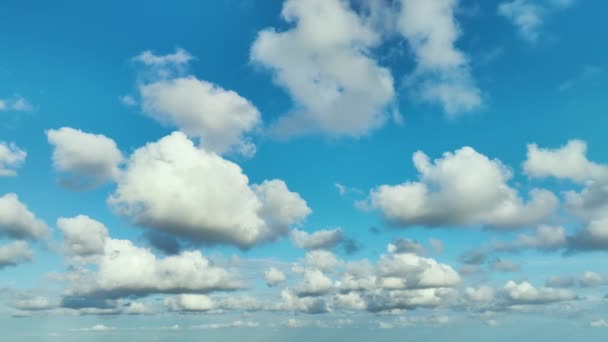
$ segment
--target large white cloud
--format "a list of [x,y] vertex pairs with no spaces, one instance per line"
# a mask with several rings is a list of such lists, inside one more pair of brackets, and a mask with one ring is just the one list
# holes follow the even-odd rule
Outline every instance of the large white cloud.
[[14,143],[10,143],[0,142],[0,177],[15,176],[16,174],[16,169],[20,167],[24,163],[27,156],[27,153],[23,150],[17,147]]
[[181,132],[174,133],[136,150],[129,159],[126,168],[117,182],[117,188],[108,201],[118,214],[131,218],[135,224],[162,231],[203,243],[221,243],[232,244],[245,248],[286,235],[289,227],[306,217],[311,211],[304,200],[296,193],[289,191],[284,182],[280,180],[266,181],[260,184],[251,185],[239,166],[211,152],[198,148]]
[[205,257],[198,251],[184,251],[177,255],[160,258],[154,255],[150,249],[135,246],[131,241],[108,238],[105,242],[104,251],[96,262],[97,271],[72,276],[72,286],[68,293],[73,296],[94,297],[98,296],[115,297],[143,296],[156,293],[204,293],[216,291],[240,289],[242,285],[234,276],[224,269],[213,265],[211,261]]
[[517,191],[506,183],[513,177],[511,171],[498,160],[492,160],[477,152],[472,147],[464,147],[452,153],[447,151],[442,158],[431,161],[427,155],[419,151],[414,154],[413,161],[419,175],[419,181],[410,181],[397,185],[382,185],[372,190],[370,196],[372,207],[379,209],[387,220],[401,226],[424,225],[424,226],[485,225],[498,228],[526,226],[541,222],[553,213],[558,203],[557,197],[547,190],[537,189],[530,190],[530,198],[527,203],[519,196]]
[[482,105],[481,91],[476,85],[471,73],[468,58],[463,52],[456,47],[456,42],[461,33],[455,15],[459,4],[459,0],[429,0],[425,1],[411,0],[400,0],[401,8],[397,24],[397,29],[407,40],[414,54],[417,65],[415,71],[410,77],[409,82],[417,94],[424,100],[441,104],[444,110],[449,116],[453,116],[477,109]]
[[380,66],[369,55],[369,50],[380,43],[380,37],[344,0],[286,0],[280,16],[293,27],[281,32],[271,28],[260,31],[251,48],[251,61],[271,70],[277,83],[288,91],[295,104],[292,112],[281,118],[274,127],[279,135],[290,135],[317,130],[333,135],[361,136],[383,124],[387,117],[386,108],[394,97],[393,79],[389,70]]
[[63,127],[59,129],[51,129],[46,132],[49,143],[53,145],[54,149],[52,157],[54,166],[57,171],[65,173],[66,178],[62,182],[66,185],[74,187],[88,187],[98,185],[106,181],[115,179],[119,173],[119,165],[123,159],[122,154],[113,140],[103,135],[88,133],[68,127]]
[[18,239],[46,239],[50,234],[50,230],[44,222],[38,218],[28,209],[26,205],[21,202],[15,193],[9,193],[0,197],[0,236],[5,236]]
[[143,112],[160,122],[172,127],[176,127],[190,136],[202,138],[204,148],[217,153],[223,153],[232,150],[248,156],[255,152],[255,146],[245,138],[245,134],[255,129],[261,122],[260,113],[253,104],[233,91],[226,90],[215,84],[197,78],[192,76],[158,80],[153,82],[141,84],[139,88]]

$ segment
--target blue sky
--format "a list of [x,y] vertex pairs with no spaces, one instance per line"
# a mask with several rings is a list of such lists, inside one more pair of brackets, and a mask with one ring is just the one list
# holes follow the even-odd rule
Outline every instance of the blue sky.
[[301,339],[334,340],[338,338],[391,340],[404,336],[413,341],[444,338],[504,340],[520,337],[542,341],[600,340],[608,326],[606,254],[608,247],[608,160],[604,153],[608,47],[602,43],[607,30],[603,23],[604,3],[579,0],[432,0],[339,0],[127,2],[9,1],[0,4],[0,198],[0,325],[11,339],[32,340],[184,340]]

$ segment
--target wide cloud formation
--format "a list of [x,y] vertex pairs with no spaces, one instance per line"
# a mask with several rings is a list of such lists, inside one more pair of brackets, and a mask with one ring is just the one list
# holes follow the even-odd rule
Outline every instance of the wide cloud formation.
[[432,161],[424,152],[416,152],[413,156],[414,165],[419,174],[419,180],[406,182],[398,185],[381,185],[370,192],[370,201],[373,208],[379,209],[388,221],[400,226],[408,226],[421,225],[429,227],[440,226],[453,226],[482,225],[494,228],[518,228],[540,223],[553,213],[558,203],[557,197],[547,190],[537,189],[530,191],[530,199],[526,202],[519,196],[517,190],[507,184],[512,177],[512,172],[498,160],[492,160],[469,147],[464,147],[454,152],[445,152],[443,157]]

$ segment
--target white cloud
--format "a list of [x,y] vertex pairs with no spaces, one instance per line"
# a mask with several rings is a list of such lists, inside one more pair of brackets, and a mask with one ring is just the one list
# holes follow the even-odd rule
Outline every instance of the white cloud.
[[283,282],[287,279],[284,273],[279,270],[275,268],[270,268],[264,273],[266,284],[270,287],[274,287]]
[[506,252],[516,252],[527,249],[535,249],[547,251],[555,250],[566,246],[567,240],[565,229],[559,226],[555,226],[539,225],[533,235],[523,234],[518,235],[514,242],[506,243],[495,243],[493,249],[497,251]]
[[18,95],[17,95],[12,98],[6,99],[0,99],[0,111],[6,111],[23,112],[32,110],[33,106],[24,98]]
[[35,216],[27,207],[26,205],[19,201],[18,196],[14,193],[9,193],[0,197],[0,236],[6,236],[19,239],[42,239],[47,238],[50,234],[50,230],[46,224]]
[[[141,296],[158,293],[204,293],[216,291],[228,291],[241,288],[243,284],[225,269],[216,266],[198,251],[184,251],[176,255],[160,258],[153,254],[150,249],[136,246],[130,241],[110,238],[105,238],[103,254],[94,260],[95,266],[94,272],[86,269],[77,269],[67,274],[65,278],[71,281],[72,286],[67,292],[69,298],[90,298],[95,302],[99,302],[99,298],[115,298]],[[71,222],[74,226],[83,223],[94,225],[95,221],[87,222],[81,217],[81,222]]]
[[387,249],[389,253],[411,253],[420,255],[424,253],[426,249],[419,242],[409,239],[400,238],[395,240],[388,245]]
[[8,177],[16,175],[16,169],[20,167],[24,163],[27,156],[27,153],[23,150],[19,148],[13,143],[0,142],[0,177]]
[[487,304],[492,302],[495,298],[495,291],[492,287],[483,285],[477,288],[469,287],[466,288],[464,294],[466,299],[471,302],[477,304]]
[[590,322],[590,326],[592,327],[599,328],[604,328],[608,327],[608,320],[602,319],[598,319]]
[[326,302],[321,298],[308,296],[309,297],[301,297],[299,296],[291,290],[286,289],[281,292],[281,296],[282,302],[278,303],[275,307],[276,310],[285,311],[301,312],[313,314],[319,314],[328,312],[328,306]]
[[321,249],[330,249],[336,246],[343,241],[343,231],[340,227],[333,229],[329,229],[316,231],[310,234],[304,231],[296,229],[291,231],[291,239],[297,247],[310,250]]
[[608,284],[608,279],[604,276],[600,274],[593,272],[589,271],[585,271],[578,279],[580,286],[585,287],[595,287],[604,285]]
[[304,276],[303,280],[296,288],[296,293],[301,297],[318,296],[326,294],[332,289],[333,285],[332,280],[328,277],[321,271],[317,269],[306,269],[304,272]]
[[530,43],[536,43],[539,39],[542,33],[542,28],[545,22],[546,18],[552,11],[565,9],[571,6],[575,2],[572,0],[513,0],[500,3],[498,7],[498,14],[509,20],[517,29],[521,37]]
[[98,185],[106,181],[115,179],[119,173],[119,165],[123,160],[122,154],[113,140],[103,135],[87,133],[79,130],[68,127],[63,127],[59,129],[53,129],[46,131],[47,136],[49,143],[53,145],[54,149],[52,157],[54,166],[57,171],[66,173],[66,179],[62,181],[67,185],[74,187],[88,187]]
[[380,256],[377,267],[379,287],[389,289],[414,289],[427,288],[454,287],[460,283],[460,277],[457,272],[447,265],[439,263],[435,259],[421,257],[414,254],[400,253],[402,254],[387,254]]
[[130,106],[128,107],[134,106],[138,104],[137,100],[132,96],[130,95],[125,95],[119,97],[120,102],[124,104],[126,106]]
[[333,297],[333,304],[338,307],[350,310],[367,310],[367,304],[365,300],[359,293],[352,291],[343,294],[339,293]]
[[332,252],[323,250],[314,250],[306,253],[304,261],[307,265],[324,271],[331,271],[333,270],[342,263]]
[[114,327],[112,327],[101,324],[98,324],[91,327],[83,328],[72,329],[72,331],[85,332],[103,332],[117,329]]
[[191,137],[201,138],[203,148],[220,154],[231,151],[235,151],[249,156],[255,153],[255,147],[244,134],[254,130],[261,122],[261,117],[259,112],[253,104],[233,91],[226,90],[215,84],[197,78],[193,76],[159,80],[149,83],[143,83],[139,87],[143,112],[160,122],[171,127],[176,127]]
[[552,177],[566,179],[570,179],[576,182],[583,183],[589,180],[597,180],[608,179],[608,167],[589,161],[586,156],[587,150],[587,145],[584,141],[578,140],[571,140],[566,144],[556,149],[539,148],[536,144],[528,144],[527,158],[523,165],[524,172],[530,177],[539,178]]
[[63,246],[65,253],[71,256],[80,257],[85,257],[99,255],[103,254],[105,249],[105,244],[108,237],[108,229],[101,223],[96,221],[85,215],[79,215],[72,218],[59,218],[57,221],[57,226],[62,232],[64,239]]
[[181,294],[181,295],[165,298],[165,304],[170,310],[175,311],[189,311],[193,312],[210,311],[216,309],[216,305],[211,298],[205,295],[189,294]]
[[506,300],[508,305],[526,305],[545,304],[555,302],[571,300],[576,299],[576,294],[571,291],[566,289],[546,288],[536,288],[530,283],[525,281],[518,283],[513,281],[509,281],[505,285],[502,292]]
[[397,24],[398,31],[406,38],[414,53],[417,65],[414,74],[410,76],[409,83],[423,100],[440,103],[447,114],[452,116],[478,109],[482,104],[481,92],[477,86],[471,74],[469,62],[467,56],[455,46],[461,32],[456,20],[455,15],[459,2],[455,0],[429,0],[425,1],[411,0],[401,0],[401,9]]
[[570,251],[597,250],[608,250],[608,166],[589,161],[586,156],[586,143],[579,140],[574,140],[557,149],[546,149],[540,148],[535,145],[529,145],[527,160],[524,164],[524,168],[528,174],[534,177],[553,177],[561,179],[569,179],[585,186],[579,191],[565,191],[566,208],[583,222],[584,227],[567,237],[567,246]]
[[528,41],[533,43],[537,41],[539,36],[539,30],[543,23],[543,8],[532,1],[526,0],[512,0],[514,1],[501,3],[498,8],[498,13],[511,21],[513,25],[517,28],[521,36]]
[[287,235],[289,227],[305,218],[311,211],[299,194],[289,191],[282,180],[273,180],[249,186],[249,180],[239,166],[214,153],[199,149],[181,132],[174,133],[136,150],[131,156],[124,171],[119,179],[117,188],[108,201],[118,214],[130,218],[136,224],[205,243],[224,243],[246,248]]
[[180,48],[179,48],[172,54],[158,56],[153,51],[149,50],[144,51],[139,55],[133,58],[135,61],[140,62],[148,66],[158,66],[162,67],[188,64],[188,63],[195,58],[185,50]]
[[367,297],[367,303],[368,311],[375,312],[381,312],[385,311],[414,309],[420,307],[433,308],[448,304],[454,301],[457,296],[456,290],[449,288],[427,288],[425,289],[394,290],[379,292]]
[[280,135],[286,136],[313,131],[320,131],[332,136],[361,136],[382,125],[387,119],[386,107],[390,104],[394,96],[393,79],[389,70],[378,65],[369,55],[369,50],[380,43],[380,37],[344,0],[286,0],[283,6],[281,17],[293,27],[281,33],[271,27],[260,31],[251,49],[251,61],[273,71],[275,82],[287,90],[294,102],[294,109],[275,124],[275,131]]
[[530,198],[527,203],[507,183],[512,177],[511,171],[498,160],[491,160],[470,147],[464,147],[452,153],[447,151],[443,157],[432,162],[427,155],[420,151],[415,153],[413,157],[414,164],[419,173],[419,181],[411,181],[398,185],[382,185],[372,190],[370,196],[372,207],[379,209],[387,220],[400,226],[423,225],[427,226],[484,225],[497,228],[521,227],[541,222],[553,213],[558,203],[557,197],[549,191],[538,189],[530,190]]
[[14,241],[5,245],[0,245],[0,269],[11,266],[16,266],[20,264],[32,261],[33,257],[33,252],[25,241]]

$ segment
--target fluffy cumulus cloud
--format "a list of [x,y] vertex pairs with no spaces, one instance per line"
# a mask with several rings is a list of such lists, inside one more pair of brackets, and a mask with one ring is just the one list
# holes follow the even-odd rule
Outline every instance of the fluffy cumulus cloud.
[[122,154],[113,140],[103,135],[84,132],[80,130],[68,127],[63,127],[58,129],[51,129],[46,132],[49,143],[53,145],[54,149],[52,156],[53,165],[56,170],[64,174],[65,178],[61,180],[62,184],[71,187],[79,188],[96,186],[107,181],[115,179],[119,173],[119,165],[123,160]]
[[33,213],[20,201],[18,196],[14,193],[8,193],[0,197],[0,236],[18,239],[28,239],[37,240],[47,238],[50,234],[50,230],[48,226]]
[[280,16],[293,27],[281,32],[273,28],[261,30],[251,48],[251,60],[256,64],[268,69],[273,73],[275,82],[287,90],[294,102],[294,109],[275,124],[276,132],[280,135],[290,135],[317,130],[333,136],[361,136],[386,122],[387,107],[394,97],[393,79],[389,70],[380,66],[370,57],[369,50],[380,43],[380,35],[343,0],[286,0]]
[[342,228],[335,228],[333,229],[320,230],[312,233],[308,233],[304,231],[296,229],[292,230],[291,234],[291,238],[293,242],[297,247],[310,250],[321,249],[330,249],[343,242],[344,237]]
[[557,197],[550,192],[542,189],[532,189],[529,194],[530,199],[526,202],[518,194],[517,190],[509,186],[508,182],[512,177],[512,172],[498,160],[492,160],[469,147],[464,147],[452,153],[447,151],[443,157],[432,161],[422,152],[416,152],[412,158],[419,175],[419,180],[406,182],[398,185],[382,185],[372,190],[370,196],[372,207],[380,210],[385,218],[396,225],[405,226],[421,225],[429,226],[482,225],[498,228],[520,227],[540,223],[553,213],[558,203]]
[[498,14],[509,20],[514,25],[521,37],[530,43],[536,43],[542,35],[541,31],[547,16],[553,11],[565,9],[569,7],[573,4],[574,0],[513,0],[500,3],[498,7]]
[[13,143],[0,142],[0,177],[8,177],[16,175],[16,169],[20,167],[24,163],[27,156],[27,153],[23,150],[19,148]]
[[11,266],[16,266],[20,264],[32,261],[33,257],[33,252],[25,241],[14,241],[5,245],[0,245],[0,269]]
[[246,135],[252,131],[261,124],[261,116],[256,107],[249,101],[233,91],[227,90],[216,84],[189,75],[183,76],[180,70],[185,68],[192,58],[185,50],[177,50],[174,54],[159,56],[150,51],[146,51],[134,59],[158,72],[153,77],[139,84],[138,89],[141,100],[141,108],[144,113],[165,125],[177,128],[192,137],[200,138],[203,142],[202,147],[215,153],[235,152],[245,155],[252,155],[255,151],[255,146]]
[[290,226],[304,219],[311,211],[304,200],[296,193],[289,190],[282,180],[272,180],[252,185],[239,166],[214,153],[198,148],[181,132],[174,133],[136,150],[128,160],[126,168],[117,181],[117,189],[108,200],[110,204],[118,214],[130,218],[135,224],[195,241],[210,244],[231,244],[245,248],[286,235]]

